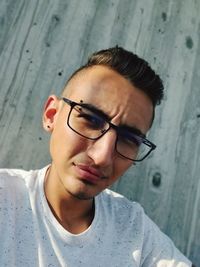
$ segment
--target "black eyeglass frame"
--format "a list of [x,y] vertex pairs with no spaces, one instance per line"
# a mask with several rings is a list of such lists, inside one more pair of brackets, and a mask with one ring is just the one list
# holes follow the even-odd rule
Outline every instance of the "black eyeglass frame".
[[[78,132],[73,128],[71,126],[69,122],[69,120],[71,113],[73,109],[76,105],[82,107],[83,107],[93,112],[95,112],[93,108],[88,107],[87,104],[82,103],[78,103],[71,100],[67,98],[63,97],[62,96],[62,100],[69,105],[70,105],[71,108],[68,115],[67,122],[68,127],[81,136],[87,139],[93,140],[97,140],[102,137],[105,133],[109,131],[110,128],[113,128],[117,133],[120,131],[118,126],[115,125],[111,123],[108,119],[104,118],[103,118],[109,125],[108,129],[104,130],[100,136],[93,138],[88,137]],[[156,145],[154,144],[146,138],[144,134],[135,132],[134,134],[140,138],[143,144],[144,144],[151,148],[150,149],[146,155],[140,159],[139,160],[135,159],[129,158],[123,155],[119,152],[118,152],[117,147],[118,133],[117,136],[115,144],[115,149],[118,154],[126,159],[128,159],[134,162],[140,162],[144,160],[156,147]],[[137,131],[136,129],[135,131]]]

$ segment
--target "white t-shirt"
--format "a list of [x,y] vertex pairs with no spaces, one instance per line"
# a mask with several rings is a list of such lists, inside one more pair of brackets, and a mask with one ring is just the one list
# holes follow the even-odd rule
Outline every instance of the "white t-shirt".
[[76,267],[134,267],[138,266],[149,267],[153,266],[166,267],[186,267],[191,266],[190,261],[185,258],[175,247],[171,240],[159,230],[157,226],[147,217],[139,204],[129,201],[125,197],[106,189],[95,198],[95,216],[89,228],[81,234],[72,234],[63,228],[56,219],[52,213],[45,198],[43,186],[44,182],[44,178],[47,167],[43,169],[34,171],[12,170],[5,169],[0,171],[0,266],[37,267],[59,266]]

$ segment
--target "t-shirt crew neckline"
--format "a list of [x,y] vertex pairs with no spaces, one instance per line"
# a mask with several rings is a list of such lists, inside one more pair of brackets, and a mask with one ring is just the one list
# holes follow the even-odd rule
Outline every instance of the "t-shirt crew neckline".
[[79,234],[73,234],[66,230],[57,220],[53,214],[49,206],[45,195],[44,188],[45,175],[50,165],[49,165],[44,168],[40,170],[39,170],[38,174],[39,182],[39,192],[41,203],[42,212],[44,216],[44,219],[48,225],[52,228],[54,228],[59,236],[59,238],[68,243],[71,245],[80,245],[83,243],[85,244],[86,240],[91,242],[92,240],[95,236],[95,230],[99,220],[100,222],[99,215],[99,207],[100,195],[96,196],[94,200],[95,212],[94,218],[91,224],[86,230]]

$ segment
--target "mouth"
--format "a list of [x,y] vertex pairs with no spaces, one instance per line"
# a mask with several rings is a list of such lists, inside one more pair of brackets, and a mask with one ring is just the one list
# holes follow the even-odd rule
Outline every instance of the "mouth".
[[79,163],[80,164],[74,164],[75,167],[79,177],[83,180],[92,184],[96,184],[103,179],[105,179],[105,177],[102,172],[91,166]]

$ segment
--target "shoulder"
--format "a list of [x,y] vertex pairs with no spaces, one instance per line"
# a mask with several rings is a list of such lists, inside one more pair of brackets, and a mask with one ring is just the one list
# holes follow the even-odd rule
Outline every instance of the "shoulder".
[[0,183],[1,187],[5,187],[9,185],[15,186],[16,185],[19,183],[26,183],[26,180],[33,176],[34,171],[27,171],[19,169],[0,169]]
[[120,194],[109,189],[105,189],[102,193],[102,199],[109,205],[113,208],[117,208],[117,209],[121,207],[123,208],[126,207],[131,209],[133,208],[141,212],[143,212],[143,209],[139,203],[132,201],[128,199],[124,196]]
[[18,197],[25,192],[30,189],[30,190],[34,189],[37,179],[36,179],[41,170],[32,170],[28,171],[19,169],[0,169],[0,197],[2,198],[3,196],[7,198],[7,200],[9,196],[11,197],[15,195],[18,195]]
[[113,222],[116,228],[119,228],[121,233],[123,233],[121,240],[125,237],[130,243],[137,247],[140,252],[140,260],[143,266],[154,266],[154,264],[158,263],[162,266],[179,266],[178,264],[181,263],[180,266],[190,266],[190,262],[186,259],[182,253],[177,249],[173,243],[159,228],[145,213],[143,208],[139,203],[130,201],[125,197],[121,195],[110,190],[106,190],[102,192],[102,202],[104,202],[103,207],[106,211],[107,216],[110,217],[110,222]]
[[30,173],[24,170],[16,169],[0,169],[0,182],[1,188],[3,187],[7,187],[9,184],[13,186],[21,181],[25,180],[25,177]]
[[22,178],[26,176],[26,175],[30,172],[25,170],[19,169],[0,169],[0,177],[1,181],[3,179],[18,178]]
[[145,217],[146,216],[142,207],[139,203],[132,201],[131,201],[122,195],[113,191],[109,189],[107,189],[102,192],[101,197],[102,206],[108,215],[113,217],[116,222],[120,224],[125,223],[128,227],[131,231],[131,229],[134,223],[134,226],[139,225],[141,229],[144,223]]

